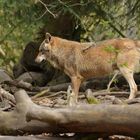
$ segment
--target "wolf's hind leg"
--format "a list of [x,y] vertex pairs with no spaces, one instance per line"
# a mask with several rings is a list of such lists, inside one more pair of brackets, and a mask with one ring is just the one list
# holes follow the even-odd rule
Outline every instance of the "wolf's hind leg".
[[137,91],[137,86],[134,80],[133,73],[133,71],[126,67],[122,67],[121,69],[120,67],[120,70],[123,76],[124,76],[128,83],[130,88],[130,94],[129,99],[131,99],[135,98]]
[[107,86],[107,92],[110,92],[110,87],[116,77],[119,73],[119,72],[120,71],[116,70],[114,75],[111,80]]

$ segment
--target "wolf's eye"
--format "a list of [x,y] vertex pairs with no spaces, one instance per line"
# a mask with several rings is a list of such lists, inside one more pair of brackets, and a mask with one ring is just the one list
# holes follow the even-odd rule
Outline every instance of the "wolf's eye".
[[43,48],[39,49],[39,52],[42,54],[44,54],[44,50],[42,49]]
[[46,47],[44,47],[40,49],[41,54],[42,53],[44,53],[50,50]]
[[48,47],[44,47],[43,50],[45,51],[49,51]]

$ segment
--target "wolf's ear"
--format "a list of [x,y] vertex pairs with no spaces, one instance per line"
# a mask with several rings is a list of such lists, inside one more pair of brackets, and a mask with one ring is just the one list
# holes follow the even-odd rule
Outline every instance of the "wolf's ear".
[[48,44],[50,42],[51,38],[51,34],[47,32],[45,35],[45,40]]

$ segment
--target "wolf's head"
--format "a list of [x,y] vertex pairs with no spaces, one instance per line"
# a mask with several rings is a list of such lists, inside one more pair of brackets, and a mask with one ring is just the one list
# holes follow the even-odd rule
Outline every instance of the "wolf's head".
[[39,63],[43,61],[44,60],[45,60],[49,57],[50,57],[52,50],[52,43],[53,43],[51,34],[50,33],[46,33],[45,39],[41,44],[39,48],[39,52],[35,60],[38,64]]

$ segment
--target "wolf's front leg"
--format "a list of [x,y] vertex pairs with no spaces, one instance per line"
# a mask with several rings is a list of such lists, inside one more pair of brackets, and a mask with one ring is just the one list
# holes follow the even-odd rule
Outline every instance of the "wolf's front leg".
[[68,106],[73,106],[77,104],[77,96],[76,98],[75,94],[72,89],[71,85],[70,84],[67,90],[67,102]]
[[[68,105],[71,106],[77,105],[78,101],[78,95],[81,82],[81,79],[75,76],[73,77],[71,77],[72,86],[71,91],[68,96]],[[68,93],[70,90],[69,89],[70,87],[68,89]]]

